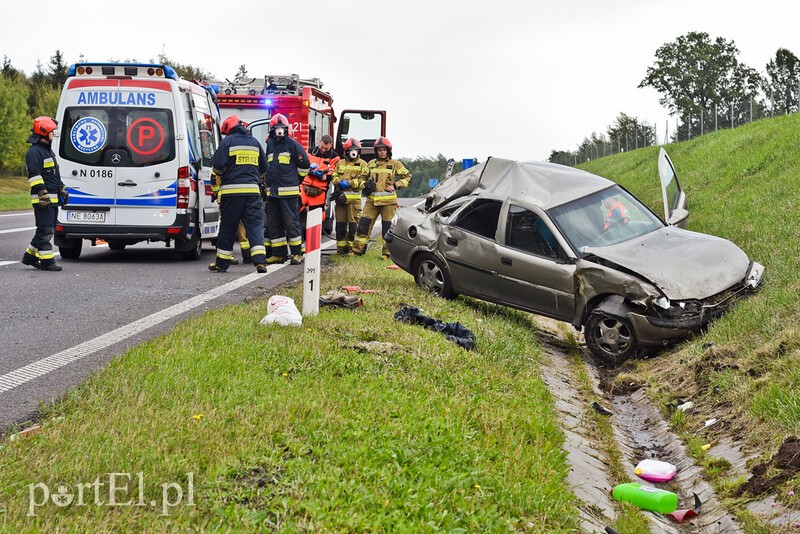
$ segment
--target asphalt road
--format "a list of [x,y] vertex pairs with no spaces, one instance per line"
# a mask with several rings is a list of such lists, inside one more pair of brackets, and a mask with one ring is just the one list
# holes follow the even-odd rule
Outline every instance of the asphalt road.
[[[0,434],[10,425],[32,420],[39,405],[62,397],[69,388],[78,384],[105,362],[136,344],[163,333],[185,318],[211,309],[242,302],[246,297],[272,295],[274,286],[303,277],[303,266],[271,266],[267,274],[257,275],[252,265],[232,266],[227,273],[210,273],[207,268],[216,253],[209,242],[204,243],[202,258],[197,261],[182,261],[174,250],[161,243],[142,243],[127,247],[124,251],[113,251],[103,244],[92,248],[86,240],[79,260],[55,259],[64,266],[62,272],[44,272],[19,263],[34,232],[33,212],[0,212],[0,374]],[[323,250],[323,264],[326,257],[333,249]],[[234,254],[240,259],[237,245]],[[323,237],[323,248],[329,239]]]

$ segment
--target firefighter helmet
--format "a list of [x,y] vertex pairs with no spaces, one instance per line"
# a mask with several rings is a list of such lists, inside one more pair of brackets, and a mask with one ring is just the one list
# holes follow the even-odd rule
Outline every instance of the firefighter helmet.
[[236,115],[231,115],[223,121],[220,130],[223,135],[228,135],[231,130],[242,123],[241,119]]
[[346,152],[353,148],[358,149],[356,150],[361,150],[361,144],[359,140],[355,138],[351,137],[345,141],[344,145],[344,149]]
[[40,116],[35,118],[33,122],[33,133],[39,135],[43,137],[47,137],[50,132],[54,131],[57,126],[57,122],[53,119],[47,116]]
[[347,159],[351,161],[355,160],[359,155],[361,151],[361,144],[359,140],[355,138],[351,137],[345,141],[344,146],[344,152]]
[[274,133],[275,137],[283,137],[288,134],[290,136],[293,134],[291,126],[289,122],[286,117],[282,114],[276,114],[271,118],[270,123],[270,134]]
[[377,155],[377,148],[386,148],[388,152],[388,157],[392,157],[392,146],[390,141],[386,137],[380,136],[382,137],[378,137],[374,143],[374,147]]

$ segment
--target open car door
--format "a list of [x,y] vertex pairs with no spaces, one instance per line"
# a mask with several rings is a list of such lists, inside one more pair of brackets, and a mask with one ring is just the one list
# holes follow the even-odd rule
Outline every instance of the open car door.
[[689,213],[685,194],[680,186],[678,178],[673,165],[665,150],[661,148],[659,154],[658,167],[663,196],[663,200],[665,213],[665,220],[668,224],[683,228],[687,226]]

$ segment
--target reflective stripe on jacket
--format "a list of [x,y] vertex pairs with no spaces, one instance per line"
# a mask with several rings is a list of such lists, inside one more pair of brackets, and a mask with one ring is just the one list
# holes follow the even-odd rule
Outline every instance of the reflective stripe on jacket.
[[40,140],[29,147],[26,156],[26,162],[31,200],[32,205],[39,205],[38,193],[43,190],[47,190],[51,203],[55,206],[59,201],[58,193],[64,185],[61,179],[58,165],[50,144],[44,142]]
[[367,198],[377,205],[388,205],[397,202],[397,196],[395,192],[389,193],[386,188],[393,186],[397,189],[401,189],[407,187],[412,180],[412,176],[402,163],[393,159],[389,159],[381,161],[376,158],[368,164],[369,168],[370,176],[376,183],[376,188],[374,193]]
[[299,186],[301,181],[308,173],[310,164],[307,153],[299,143],[293,139],[287,137],[277,140],[271,132],[267,142],[266,154],[268,165],[266,181],[270,197],[300,196]]
[[212,159],[214,177],[212,181],[212,191],[219,191],[219,195],[245,195],[260,194],[258,185],[260,178],[267,172],[267,161],[260,144],[247,129],[240,125],[233,128],[227,136],[221,142]]

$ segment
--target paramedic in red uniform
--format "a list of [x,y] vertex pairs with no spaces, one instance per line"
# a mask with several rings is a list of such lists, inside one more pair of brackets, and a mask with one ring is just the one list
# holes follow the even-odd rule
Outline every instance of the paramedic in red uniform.
[[266,256],[263,233],[263,203],[260,192],[259,179],[267,172],[267,161],[260,144],[244,126],[238,116],[232,115],[223,121],[220,130],[225,137],[212,158],[212,192],[218,196],[220,208],[220,226],[217,242],[216,261],[209,265],[209,270],[216,272],[226,272],[233,259],[233,247],[239,222],[243,222],[250,247],[250,257],[258,273],[266,273]]
[[287,239],[291,255],[291,264],[296,265],[302,263],[302,241],[299,214],[300,204],[300,182],[308,175],[310,164],[306,151],[297,141],[291,138],[291,127],[285,116],[277,113],[270,121],[270,129],[266,146],[266,154],[268,165],[266,183],[269,199],[267,203],[267,227],[272,253],[267,262],[271,264],[284,263],[286,259]]
[[55,262],[51,241],[53,237],[58,213],[59,198],[65,206],[68,201],[68,194],[61,179],[59,169],[51,145],[57,125],[56,121],[46,116],[41,116],[34,119],[32,133],[27,140],[31,145],[26,154],[26,163],[32,204],[34,210],[36,229],[35,234],[23,256],[22,263],[45,271],[61,271],[62,267]]
[[326,134],[321,137],[319,144],[310,151],[309,155],[310,169],[308,174],[302,181],[300,190],[301,200],[301,230],[305,230],[308,211],[325,207],[327,200],[329,187],[336,165],[340,158],[333,148],[333,139],[330,135]]

